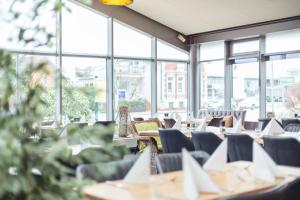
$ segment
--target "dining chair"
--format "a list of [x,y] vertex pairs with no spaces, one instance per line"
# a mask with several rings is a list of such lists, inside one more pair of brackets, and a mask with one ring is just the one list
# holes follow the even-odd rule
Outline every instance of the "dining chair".
[[176,129],[159,129],[159,134],[161,141],[162,145],[163,153],[178,153],[182,151],[182,148],[186,148],[189,151],[194,151],[195,149],[193,144],[191,140],[185,136],[182,132]]
[[[156,163],[157,169],[159,173],[164,173],[169,172],[182,170],[182,153],[167,153],[163,154],[158,154],[156,157]],[[206,152],[202,151],[193,151],[191,152],[190,152],[193,158],[201,165],[202,165],[208,160],[209,156]]]
[[222,141],[222,139],[213,133],[211,132],[205,132],[193,131],[192,134],[192,141],[196,150],[200,151],[204,151],[208,153],[210,155],[213,153]]
[[287,185],[283,190],[283,198],[280,200],[296,200],[300,199],[300,179],[299,177],[297,178],[293,181],[287,184]]
[[292,124],[300,124],[300,120],[296,118],[282,118],[281,120],[283,128],[285,128],[287,125]]
[[[223,198],[220,199],[223,200],[283,200],[284,192],[284,188],[285,188],[287,184],[282,184],[277,186],[276,186],[269,189],[253,193],[247,194],[240,194],[227,197]],[[291,200],[294,198],[290,199]]]
[[244,128],[247,130],[256,130],[258,126],[258,122],[249,121],[245,121],[244,124]]
[[300,167],[300,156],[299,158],[300,152],[300,143],[296,138],[288,137],[287,137],[286,137],[264,136],[263,138],[265,151],[270,155],[277,164],[282,165],[287,165],[291,166]]
[[229,138],[228,139],[228,153],[229,161],[232,162],[242,160],[248,161],[252,161],[253,147],[253,140],[249,135],[237,133],[238,134],[225,134],[225,137]]
[[212,119],[211,120],[208,124],[208,126],[220,127],[221,124],[223,120],[223,117],[215,117]]
[[177,121],[172,118],[164,118],[164,124],[165,128],[172,128],[175,124],[176,122]]
[[125,159],[127,160],[122,159],[124,160],[113,161],[106,163],[97,163],[93,164],[79,165],[76,169],[76,178],[81,180],[84,179],[89,179],[98,182],[110,181],[123,179],[133,165],[135,161],[135,159]]
[[289,132],[299,132],[300,130],[300,124],[289,124],[284,127],[284,131]]

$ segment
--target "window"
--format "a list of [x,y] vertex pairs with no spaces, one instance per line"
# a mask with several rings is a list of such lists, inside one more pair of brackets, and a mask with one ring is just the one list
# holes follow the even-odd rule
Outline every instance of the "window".
[[157,102],[158,108],[157,106],[158,113],[173,113],[175,112],[182,115],[186,117],[187,107],[187,64],[183,63],[169,62],[158,62],[157,81]]
[[140,117],[149,117],[151,114],[151,74],[150,69],[151,63],[147,61],[128,60],[120,59],[114,59],[114,93],[116,102],[115,115],[116,117],[118,110],[118,106],[128,106],[131,117],[137,116]]
[[82,5],[78,5],[78,3],[73,3],[69,1],[64,1],[67,8],[71,10],[63,9],[62,16],[62,51],[65,53],[79,53],[86,54],[107,55],[107,43],[108,39],[107,30],[108,25],[107,18],[102,16],[99,14],[94,12],[87,8]]
[[288,117],[293,117],[295,113],[299,114],[300,112],[300,57],[295,59],[291,59],[270,61],[267,62],[267,79],[266,94],[267,108],[267,112],[273,112],[277,118]]
[[85,122],[92,122],[106,119],[106,63],[105,59],[92,58],[70,57],[63,57],[62,64],[62,73],[63,77],[62,84],[63,92],[62,101],[63,117],[65,118],[68,117],[71,121],[72,119],[79,120]]
[[200,75],[201,73],[201,109],[209,109],[220,110],[224,108],[224,61],[211,61],[209,62],[204,62],[200,64],[201,70]]
[[217,42],[213,42],[205,43],[201,44],[200,49],[200,59],[201,61],[206,60],[220,59],[224,58],[224,52],[225,54],[224,46],[224,42],[222,41],[215,41]]
[[151,56],[151,38],[133,29],[121,24],[117,22],[114,22],[114,55],[116,56],[143,57],[150,58]]
[[232,109],[235,110],[240,109],[247,110],[245,118],[246,121],[257,121],[259,114],[259,66],[258,62],[253,62],[255,63],[251,63],[235,64],[233,66],[233,98],[231,102],[232,104]]
[[240,53],[251,52],[255,51],[259,51],[259,40],[251,40],[253,41],[237,42],[233,43],[233,54]]
[[[12,0],[5,1],[0,1],[0,48],[14,49],[21,50],[48,51],[55,52],[56,48],[55,44],[56,26],[56,18],[50,4],[43,5],[38,11],[38,16],[34,21],[30,18],[33,14],[33,6],[37,3],[33,0],[19,1],[14,2],[13,10],[19,13],[20,17],[16,20],[10,20],[14,18],[13,17],[9,10]],[[41,44],[45,44],[47,40],[46,34],[38,33],[35,31],[36,26],[43,28],[45,28],[46,32],[54,36],[51,41],[53,44],[51,47],[47,46],[40,46]],[[18,41],[18,31],[17,31],[19,27],[26,28],[24,35],[24,39],[30,40],[34,36],[35,42],[26,44]],[[9,18],[10,23],[6,22]],[[8,39],[12,39],[11,41]]]
[[266,53],[270,53],[287,51],[300,50],[300,29],[294,29],[296,30],[292,30],[279,32],[267,34],[266,39]]
[[158,59],[167,59],[184,60],[188,60],[188,54],[186,51],[186,53],[167,44],[163,42],[159,41],[157,41],[157,55]]
[[[56,103],[55,96],[55,80],[56,58],[53,56],[37,56],[17,54],[17,59],[19,63],[17,64],[18,70],[18,76],[19,78],[17,88],[17,99],[23,101],[25,96],[27,96],[28,90],[29,87],[38,85],[42,86],[44,90],[41,95],[41,99],[47,104],[40,107],[42,113],[46,117],[45,120],[55,120],[55,101]],[[39,71],[31,73],[32,74],[25,73],[29,68],[33,67],[43,63],[46,71]]]

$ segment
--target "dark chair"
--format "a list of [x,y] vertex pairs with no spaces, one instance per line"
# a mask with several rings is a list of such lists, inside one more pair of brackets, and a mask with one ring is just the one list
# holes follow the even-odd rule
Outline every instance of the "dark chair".
[[284,188],[283,193],[283,198],[280,200],[296,200],[300,199],[300,178],[298,178],[293,181],[287,184],[288,185]]
[[225,134],[225,135],[228,139],[228,151],[229,161],[232,162],[242,160],[248,161],[252,161],[253,147],[253,140],[249,135],[243,134]]
[[281,120],[283,128],[285,128],[287,125],[292,124],[300,124],[300,120],[295,118],[285,118],[281,119]]
[[223,119],[222,117],[214,117],[208,124],[208,126],[220,127],[221,123],[222,123]]
[[107,127],[115,125],[115,121],[97,121],[93,124],[96,125],[101,125]]
[[[169,153],[165,154],[158,154],[156,157],[156,162],[157,168],[159,173],[164,173],[169,172],[182,170],[182,153]],[[200,151],[194,151],[189,153],[196,159],[199,164],[202,165],[208,160],[209,156],[206,152]]]
[[191,140],[184,135],[183,133],[176,129],[159,129],[159,133],[162,145],[163,151],[165,153],[180,153],[182,150],[182,148],[186,148],[189,151],[195,151],[194,146]]
[[177,121],[172,118],[164,118],[164,124],[165,128],[172,128],[175,124],[176,122]]
[[285,137],[264,136],[263,139],[264,143],[264,147],[266,151],[273,159],[277,164],[282,165],[286,165],[300,167],[300,156],[299,158],[300,152],[300,144],[298,140],[294,138],[287,138],[289,137],[283,138]]
[[300,130],[300,124],[288,124],[288,125],[284,127],[284,131],[291,132],[299,132]]
[[136,121],[144,121],[144,118],[140,117],[133,117],[133,120]]
[[204,151],[208,153],[210,155],[212,154],[222,141],[222,139],[218,137],[218,136],[211,132],[192,132],[192,139],[195,149],[196,150],[200,151]]
[[244,123],[244,128],[247,130],[255,130],[258,126],[258,122],[246,121]]
[[110,180],[110,181],[122,179],[124,178],[130,169],[133,165],[135,161],[135,159],[127,160],[129,159],[125,160],[113,161],[112,162],[106,163],[100,163],[85,165],[81,165],[77,167],[76,172],[76,177],[79,179],[90,179],[98,182],[102,182]]
[[[286,187],[286,184],[282,185],[279,185],[272,188],[254,193],[250,194],[240,194],[228,197],[222,198],[220,199],[223,200],[282,200],[282,199],[284,195],[283,189]],[[292,198],[293,199],[288,199],[290,200],[294,199]]]

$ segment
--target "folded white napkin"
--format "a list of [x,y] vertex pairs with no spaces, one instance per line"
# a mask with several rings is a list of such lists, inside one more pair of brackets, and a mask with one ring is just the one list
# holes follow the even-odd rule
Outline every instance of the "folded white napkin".
[[232,131],[236,133],[241,133],[244,129],[243,124],[242,126],[242,121],[240,118],[233,127],[232,130]]
[[174,129],[181,130],[181,119],[178,119],[175,124],[174,124],[172,128]]
[[206,162],[203,167],[204,169],[209,170],[221,171],[225,171],[225,166],[227,162],[227,152],[228,146],[227,137],[218,147]]
[[218,188],[208,175],[202,168],[195,159],[191,156],[187,150],[183,149],[182,151],[183,161],[182,166],[183,164],[183,174],[184,178],[183,183],[183,187],[184,193],[188,200],[195,200],[198,198],[199,192],[216,193],[220,192],[219,188]]
[[274,118],[273,117],[263,131],[263,135],[279,135],[285,132],[284,131],[282,128]]
[[233,126],[235,126],[238,121],[238,120],[234,115],[233,117]]
[[195,130],[198,131],[205,131],[206,129],[206,120],[203,120],[200,124]]
[[253,173],[256,178],[266,182],[272,182],[274,181],[276,177],[283,177],[283,175],[279,170],[277,166],[273,160],[257,142],[253,141]]
[[135,163],[127,174],[124,179],[124,182],[132,184],[145,184],[149,183],[150,177],[150,156],[151,150],[150,152],[150,147],[147,147]]

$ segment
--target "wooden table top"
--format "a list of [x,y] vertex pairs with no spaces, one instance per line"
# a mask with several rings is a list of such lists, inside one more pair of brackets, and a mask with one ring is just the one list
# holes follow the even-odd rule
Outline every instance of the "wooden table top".
[[[165,199],[174,200],[185,199],[182,183],[183,181],[183,175],[182,171],[174,172],[156,175],[152,175],[149,184],[145,185],[126,184],[121,181],[116,181],[108,183],[101,183],[85,187],[84,192],[86,199],[93,200],[102,200],[106,199],[123,200],[144,200]],[[240,161],[238,162],[228,163],[225,172],[217,172],[207,171],[213,181],[217,184],[221,191],[219,194],[200,193],[198,200],[204,200],[217,199],[223,197],[246,193],[252,193],[267,189],[274,186],[292,181],[298,176],[300,176],[300,168],[282,166],[281,169],[285,176],[284,178],[278,178],[272,183],[267,183],[257,180],[253,177],[251,172],[252,168],[252,162]]]

